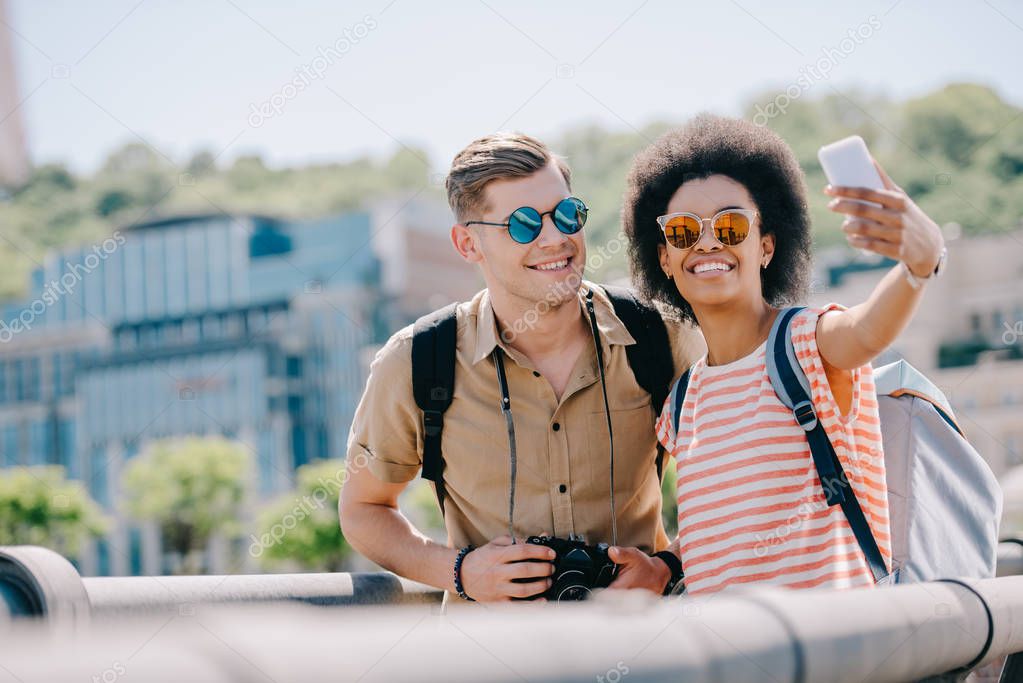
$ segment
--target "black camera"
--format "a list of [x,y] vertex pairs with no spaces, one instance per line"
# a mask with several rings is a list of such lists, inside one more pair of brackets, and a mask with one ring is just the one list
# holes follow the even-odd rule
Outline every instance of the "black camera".
[[617,575],[618,567],[608,556],[609,544],[603,543],[593,546],[587,545],[582,538],[564,539],[545,536],[530,536],[525,542],[545,546],[555,550],[554,568],[551,587],[544,593],[534,597],[543,597],[551,601],[576,601],[586,599],[594,588],[607,588]]

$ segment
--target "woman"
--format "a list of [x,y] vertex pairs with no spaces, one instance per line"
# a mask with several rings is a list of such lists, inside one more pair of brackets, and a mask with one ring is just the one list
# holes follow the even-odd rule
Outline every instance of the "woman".
[[[698,324],[707,342],[708,353],[692,367],[676,434],[668,400],[658,424],[658,438],[676,459],[679,527],[678,545],[688,592],[715,591],[731,585],[761,582],[796,588],[873,586],[874,578],[839,505],[827,506],[803,429],[773,391],[765,365],[766,340],[780,308],[803,299],[809,279],[812,242],[803,175],[791,149],[771,131],[740,120],[701,115],[681,129],[668,133],[636,158],[628,182],[624,218],[634,276],[643,293],[674,308],[682,319]],[[856,494],[889,570],[891,561],[888,506],[877,404],[870,362],[893,341],[909,321],[944,249],[940,229],[879,168],[887,189],[825,188],[834,197],[829,207],[847,217],[843,225],[849,244],[902,262],[882,279],[867,301],[847,309],[835,304],[799,313],[792,322],[792,334],[798,360],[811,384],[813,404]]]

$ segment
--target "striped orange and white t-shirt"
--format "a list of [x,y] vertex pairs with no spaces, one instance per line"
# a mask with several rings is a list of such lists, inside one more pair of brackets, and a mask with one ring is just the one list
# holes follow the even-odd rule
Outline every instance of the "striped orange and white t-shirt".
[[[676,461],[679,538],[687,592],[716,591],[733,584],[768,583],[792,588],[873,586],[872,575],[840,506],[827,506],[805,434],[791,412],[776,396],[765,368],[766,342],[748,356],[726,365],[708,366],[705,357],[693,365],[677,433],[673,433],[670,396],[657,423],[657,437]],[[839,307],[833,304],[822,309],[806,310],[795,316],[791,326],[797,358],[811,384],[813,404],[869,522],[887,565],[891,564],[888,504],[877,397],[870,365],[853,371],[853,398],[849,414],[842,415],[829,386],[816,342],[816,324],[820,314]]]

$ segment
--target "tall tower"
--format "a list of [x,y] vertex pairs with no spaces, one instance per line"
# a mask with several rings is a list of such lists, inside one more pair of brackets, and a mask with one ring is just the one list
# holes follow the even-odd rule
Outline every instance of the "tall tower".
[[0,0],[0,186],[17,186],[27,179],[29,171],[29,164],[15,73],[12,37],[8,27],[9,20],[6,0]]

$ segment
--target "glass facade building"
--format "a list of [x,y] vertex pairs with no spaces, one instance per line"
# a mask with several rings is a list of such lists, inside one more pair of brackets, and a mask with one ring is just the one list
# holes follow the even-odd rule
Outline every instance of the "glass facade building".
[[117,529],[82,555],[82,571],[98,574],[159,573],[167,568],[153,531],[136,528],[118,514],[117,505],[121,468],[151,440],[182,435],[224,435],[244,443],[253,454],[256,498],[263,499],[289,488],[296,468],[315,459],[343,456],[350,422],[364,383],[368,353],[399,325],[428,308],[396,310],[403,296],[385,283],[387,268],[405,270],[402,264],[390,263],[376,233],[395,235],[371,210],[314,221],[291,222],[262,216],[188,216],[131,226],[92,246],[52,252],[33,274],[29,297],[5,306],[0,324],[0,466],[61,464],[72,477],[83,480],[92,496],[117,520]]

